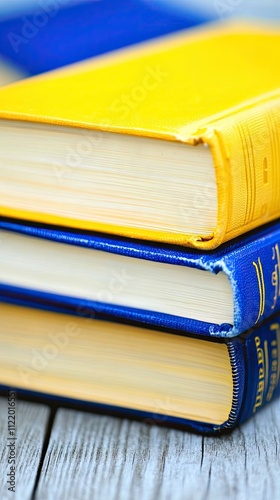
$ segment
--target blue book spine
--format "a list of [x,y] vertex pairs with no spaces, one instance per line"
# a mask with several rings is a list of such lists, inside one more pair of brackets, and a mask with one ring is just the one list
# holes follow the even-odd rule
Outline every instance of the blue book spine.
[[34,10],[13,18],[4,20],[0,24],[0,54],[16,64],[30,74],[34,75],[127,46],[194,26],[208,20],[210,16],[191,7],[183,12],[163,9],[159,4],[156,6],[141,0],[105,0],[99,1],[67,2],[67,6],[58,0],[40,0]]
[[277,315],[264,322],[261,326],[252,329],[239,337],[226,341],[231,362],[233,381],[233,400],[231,412],[228,421],[220,427],[213,427],[212,430],[217,432],[233,428],[247,420],[268,403],[275,398],[280,396],[280,316]]
[[280,224],[276,223],[261,231],[254,233],[243,241],[241,238],[237,244],[227,248],[227,254],[223,256],[223,260],[221,264],[221,270],[223,267],[230,280],[234,296],[234,324],[231,333],[233,335],[237,335],[251,328],[260,324],[272,315],[280,311],[280,253],[279,249],[280,239]]
[[273,399],[280,395],[280,316],[278,315],[263,323],[263,325],[244,336],[243,343],[245,371],[245,378],[243,402],[239,417],[239,422],[242,423]]

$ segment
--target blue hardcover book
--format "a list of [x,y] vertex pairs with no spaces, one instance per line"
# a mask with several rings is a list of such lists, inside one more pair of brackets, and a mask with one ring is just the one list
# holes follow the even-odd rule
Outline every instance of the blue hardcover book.
[[234,337],[256,325],[280,310],[280,223],[274,223],[222,246],[214,251],[206,252],[165,245],[154,245],[144,242],[92,233],[73,231],[46,226],[37,226],[2,218],[0,225],[0,256],[1,260],[0,281],[0,297],[9,297],[18,303],[51,307],[56,310],[79,312],[83,307],[95,314],[161,327],[215,337]]
[[1,306],[0,343],[0,389],[13,388],[26,395],[52,399],[60,405],[83,405],[92,410],[140,419],[146,422],[191,428],[201,432],[210,433],[231,429],[248,418],[280,393],[279,375],[280,371],[280,315],[264,322],[261,326],[233,339],[218,340],[207,337],[192,336],[170,330],[163,331],[85,317],[84,311],[79,317],[9,304],[8,298]]
[[183,12],[175,9],[168,9],[159,3],[136,0],[102,0],[82,1],[78,2],[54,0],[41,0],[24,14],[22,7],[19,15],[4,19],[0,23],[0,55],[11,61],[30,75],[34,75],[117,49],[194,26],[211,19],[208,14],[198,10],[193,6]]

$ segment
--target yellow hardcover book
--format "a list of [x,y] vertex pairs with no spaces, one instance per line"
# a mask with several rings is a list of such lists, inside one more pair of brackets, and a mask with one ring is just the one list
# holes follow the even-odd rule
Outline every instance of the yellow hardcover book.
[[107,55],[8,86],[0,91],[0,199],[2,215],[42,222],[206,249],[213,249],[222,243],[280,216],[280,30],[266,26],[233,22],[194,29]]

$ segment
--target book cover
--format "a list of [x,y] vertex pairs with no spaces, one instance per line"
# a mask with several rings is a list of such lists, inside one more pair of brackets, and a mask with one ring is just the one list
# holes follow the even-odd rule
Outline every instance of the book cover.
[[[146,404],[150,411],[144,410],[145,393],[141,392],[139,398],[134,396],[142,386],[132,368],[139,370],[138,361],[131,365],[129,388],[134,390],[130,402],[123,405],[109,404],[103,392],[99,393],[96,385],[90,386],[89,380],[78,390],[85,373],[94,379],[96,371],[102,370],[102,365],[95,363],[93,371],[87,371],[91,352],[98,352],[101,357],[99,334],[94,331],[103,327],[106,322],[93,319],[71,321],[69,315],[30,310],[26,308],[8,305],[2,303],[3,321],[0,328],[1,355],[3,366],[0,379],[0,390],[12,387],[19,393],[47,400],[52,400],[62,405],[78,406],[96,411],[143,420],[148,423],[188,428],[204,433],[218,433],[230,430],[248,419],[269,402],[280,394],[280,327],[279,316],[270,319],[257,328],[253,329],[234,339],[226,340],[221,345],[212,339],[195,339],[197,349],[193,355],[191,364],[188,354],[183,364],[187,374],[191,366],[200,367],[198,372],[207,373],[209,366],[208,351],[222,353],[219,371],[220,377],[229,379],[227,384],[218,386],[217,399],[211,402],[206,395],[204,385],[201,386],[200,402],[205,409],[210,404],[214,409],[214,417],[199,419],[195,413],[192,419],[183,417],[190,411],[181,401],[179,406],[172,399],[172,390],[176,392],[177,387],[172,387],[172,381],[176,374],[176,357],[182,362],[181,352],[176,354],[178,338],[181,351],[188,345],[191,350],[193,341],[188,336],[176,335],[172,331],[158,332],[142,329],[143,338],[149,343],[149,335],[168,343],[170,350],[173,340],[174,364],[172,368],[173,377],[168,383],[168,392],[164,391],[165,399],[160,399],[163,394],[157,393],[152,400],[146,398]],[[226,397],[228,413],[219,424],[215,423],[215,415],[224,397],[223,390],[228,393]],[[111,323],[111,335],[115,328],[115,335],[127,335],[129,345],[129,336],[135,333],[128,325]],[[81,349],[80,340],[84,351],[87,344],[85,370],[79,367],[79,377],[75,376],[75,371],[80,364],[79,358],[73,357],[73,352]],[[71,369],[66,373],[59,374],[59,364],[65,362],[68,356],[72,356]],[[84,345],[84,321],[92,331],[92,347],[88,336]],[[33,349],[25,345],[27,340],[21,341],[22,331],[32,341]],[[112,375],[106,371],[98,377],[101,384]],[[122,391],[121,387],[117,385],[112,399],[117,400]],[[22,325],[15,330],[17,312],[22,319]],[[36,324],[36,320],[40,322],[40,332],[38,336],[38,326],[32,334],[32,324]],[[210,379],[207,377],[206,390],[212,391]],[[13,357],[6,356],[7,349],[13,349]],[[154,354],[147,353],[150,366]],[[73,383],[69,385],[69,376],[75,377]],[[117,354],[118,348],[114,352],[114,367]],[[109,348],[105,337],[105,352]],[[167,368],[167,357],[163,366]],[[123,384],[128,383],[124,377]],[[127,373],[125,365],[123,373]],[[214,384],[216,379],[210,378]]]
[[[99,222],[92,219],[87,221],[65,215],[41,211],[39,204],[36,210],[30,211],[27,206],[2,204],[1,213],[5,216],[99,231],[136,238],[189,246],[210,250],[224,242],[279,217],[278,181],[280,109],[280,74],[276,63],[280,47],[280,32],[276,28],[234,23],[219,25],[170,36],[160,41],[151,42],[139,48],[129,49],[24,81],[0,91],[0,117],[5,125],[6,121],[34,122],[123,134],[148,137],[185,144],[186,149],[203,143],[210,149],[214,163],[218,204],[216,225],[202,234],[189,234],[180,232],[119,225]],[[207,189],[202,186],[200,203],[207,203]],[[141,97],[137,89],[142,81]]]
[[[82,310],[89,311],[94,315],[106,315],[112,318],[126,319],[134,322],[215,337],[232,337],[260,324],[267,318],[280,311],[280,252],[279,248],[280,226],[278,222],[224,245],[216,251],[205,252],[164,245],[152,245],[148,243],[86,232],[72,232],[45,226],[28,225],[9,220],[1,220],[0,225],[2,271],[0,275],[0,296],[26,304],[51,307],[55,310],[72,311],[77,314]],[[202,282],[195,291],[197,275],[192,278],[183,275],[184,268],[202,270],[208,275],[224,275],[229,284],[230,302],[232,309],[232,323],[215,323],[209,319],[215,308],[220,307],[219,317],[225,317],[227,295],[221,295],[219,305],[207,308],[205,315],[206,320],[196,319],[203,309],[205,300],[199,299],[204,289],[209,290],[209,282]],[[180,313],[175,314],[178,309],[166,312],[171,302],[163,303],[164,297],[156,302],[156,310],[150,307],[154,294],[159,294],[164,281],[159,285],[158,292],[154,292],[148,280],[161,282],[161,271],[157,275],[157,263],[161,269],[162,264],[168,264],[168,273],[164,275],[169,284],[167,289],[172,295],[171,306],[175,299],[175,292],[172,287],[173,281],[178,282],[179,276],[173,279],[169,271],[181,269],[182,286],[179,290],[179,297],[186,296],[184,303],[198,293],[198,311],[191,317],[183,317],[184,309],[180,309]],[[64,261],[71,248],[86,249],[87,254],[75,254],[75,258],[61,271],[63,264],[56,261],[46,246],[48,241],[60,244],[61,255]],[[31,281],[31,264],[24,264],[24,256],[41,240],[41,246],[36,247],[34,258],[37,262],[39,270],[46,269],[46,277],[41,279],[41,271],[35,273],[35,281]],[[94,260],[100,252],[104,255],[105,275],[104,281],[98,281],[94,271]],[[79,296],[73,295],[71,284],[80,281]],[[139,292],[145,288],[144,308],[139,309],[140,297]],[[109,267],[109,256],[121,256],[121,262],[117,261]],[[89,282],[84,282],[81,274],[87,261],[86,275],[91,277]],[[184,279],[191,280],[190,289],[184,288]],[[10,236],[14,235],[23,236],[10,244]],[[61,283],[65,274],[67,278],[66,288]],[[134,267],[133,261],[141,264],[140,268]],[[19,276],[23,276],[24,281],[20,284]],[[145,268],[145,262],[153,267]],[[211,294],[220,293],[218,288]],[[27,239],[32,242],[26,247]],[[46,266],[52,262],[51,268]]]
[[83,1],[77,2],[70,1],[64,2],[43,0],[32,5],[27,5],[25,13],[22,5],[17,6],[20,12],[15,11],[11,17],[6,16],[0,23],[0,54],[5,57],[30,75],[38,74],[85,59],[163,35],[181,30],[207,21],[209,15],[191,7],[181,12],[171,9],[167,10],[163,5],[137,0],[126,1],[122,0]]

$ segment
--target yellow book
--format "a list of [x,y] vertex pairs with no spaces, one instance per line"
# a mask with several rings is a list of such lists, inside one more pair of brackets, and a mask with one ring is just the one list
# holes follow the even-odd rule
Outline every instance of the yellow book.
[[280,29],[233,22],[180,33],[107,55],[8,86],[0,91],[0,193],[1,215],[42,222],[206,249],[213,249],[222,243],[280,216]]

